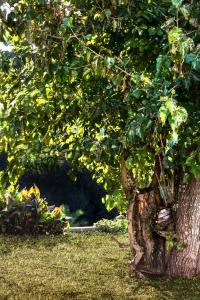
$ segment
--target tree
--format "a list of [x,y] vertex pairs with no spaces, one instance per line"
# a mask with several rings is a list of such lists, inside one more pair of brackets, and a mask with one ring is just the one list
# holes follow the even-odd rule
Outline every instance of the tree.
[[50,156],[64,157],[77,167],[85,166],[94,172],[98,182],[103,182],[107,191],[122,190],[125,197],[107,197],[105,201],[109,209],[115,206],[128,210],[130,244],[134,257],[131,263],[132,272],[139,276],[150,274],[159,274],[188,277],[200,274],[200,200],[199,196],[200,182],[199,132],[200,114],[199,104],[200,42],[199,30],[200,22],[198,11],[200,7],[199,1],[166,0],[154,1],[104,0],[100,1],[88,0],[56,1],[46,0],[14,1],[2,5],[1,39],[10,49],[1,50],[1,101],[1,149],[7,151],[9,164],[6,172],[2,173],[1,180],[3,189],[10,182],[10,193],[17,183],[18,177],[28,164],[33,164]]

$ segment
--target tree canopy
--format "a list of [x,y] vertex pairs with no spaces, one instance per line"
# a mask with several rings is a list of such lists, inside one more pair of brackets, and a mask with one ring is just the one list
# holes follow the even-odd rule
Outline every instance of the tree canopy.
[[[126,166],[131,172],[139,188],[147,187],[151,182],[156,157],[160,159],[161,172],[160,181],[161,185],[178,171],[186,179],[200,176],[199,134],[200,126],[199,84],[200,80],[200,20],[199,13],[200,5],[198,1],[167,0],[152,1],[148,0],[74,0],[70,1],[58,0],[25,0],[2,2],[0,35],[3,45],[0,54],[0,117],[1,149],[8,153],[9,166],[1,175],[2,188],[9,181],[12,189],[17,182],[19,176],[27,166],[42,161],[47,157],[64,157],[76,167],[85,167],[93,171],[99,183],[103,182],[108,191],[121,187],[120,164],[123,155]],[[108,198],[107,207],[122,206],[118,198]]]

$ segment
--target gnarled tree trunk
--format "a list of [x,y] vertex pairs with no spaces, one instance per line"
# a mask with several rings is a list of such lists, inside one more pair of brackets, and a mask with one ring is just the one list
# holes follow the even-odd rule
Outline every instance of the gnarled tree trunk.
[[[121,160],[122,182],[126,194],[129,200],[128,221],[128,227],[130,242],[130,246],[134,256],[131,262],[131,267],[132,271],[135,275],[140,277],[146,275],[162,275],[180,277],[191,277],[196,275],[200,275],[200,181],[194,179],[186,184],[179,183],[178,189],[178,193],[174,194],[174,199],[172,198],[163,200],[160,195],[158,186],[159,168],[155,168],[155,172],[153,178],[150,192],[146,192],[142,194],[137,194],[136,189],[137,185],[127,170],[123,159]],[[167,250],[167,244],[169,244],[169,238],[171,247]],[[133,184],[131,186],[131,179]]]
[[163,274],[166,268],[165,259],[165,239],[161,236],[153,229],[154,225],[154,219],[158,210],[164,205],[159,194],[158,183],[158,179],[160,170],[158,161],[156,162],[155,171],[152,181],[152,190],[150,193],[138,194],[137,188],[137,184],[132,177],[129,171],[127,170],[123,156],[121,158],[121,168],[122,184],[126,195],[129,200],[128,219],[128,230],[130,242],[130,246],[134,256],[133,260],[131,262],[131,269],[134,274],[140,277],[144,274]]

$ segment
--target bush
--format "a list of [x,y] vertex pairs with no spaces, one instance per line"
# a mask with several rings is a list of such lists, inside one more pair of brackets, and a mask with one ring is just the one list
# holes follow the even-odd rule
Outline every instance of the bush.
[[98,230],[102,232],[113,233],[126,233],[128,229],[128,222],[126,218],[124,216],[120,215],[113,220],[103,219],[94,224]]
[[24,189],[20,192],[14,191],[11,193],[7,193],[3,196],[1,200],[0,215],[0,233],[13,234],[62,234],[69,225],[68,221],[63,211],[62,207],[48,207],[47,203],[44,199],[40,197],[40,192],[37,186],[35,185],[28,190]]

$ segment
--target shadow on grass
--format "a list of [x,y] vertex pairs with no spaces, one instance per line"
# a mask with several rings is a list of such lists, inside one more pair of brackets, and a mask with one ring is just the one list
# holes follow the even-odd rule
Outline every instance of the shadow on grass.
[[160,299],[167,300],[171,299],[176,300],[200,300],[200,277],[190,279],[168,278],[163,278],[159,278],[137,279],[133,279],[132,287],[133,285],[132,292],[134,296],[135,294],[135,299],[153,299],[152,297],[154,294],[158,296],[154,300]]
[[[187,279],[151,278],[139,280],[130,276],[128,265],[130,258],[130,254],[129,249],[121,249],[112,241],[110,234],[68,234],[65,236],[0,236],[0,253],[1,265],[0,288],[0,299],[48,299],[53,300],[60,299],[80,299],[84,300],[91,299],[97,300],[100,299],[127,300],[131,299],[140,300],[200,300],[200,278]],[[122,240],[126,240],[126,236],[117,236]]]

